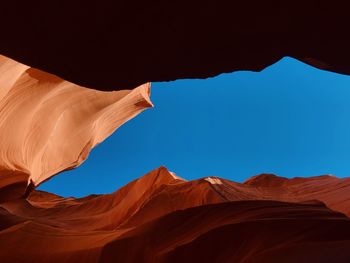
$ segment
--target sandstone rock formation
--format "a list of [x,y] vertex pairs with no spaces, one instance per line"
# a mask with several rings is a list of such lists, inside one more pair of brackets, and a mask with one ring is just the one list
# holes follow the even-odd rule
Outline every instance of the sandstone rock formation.
[[[260,263],[269,262],[350,262],[350,179],[341,179],[331,176],[289,179],[267,174],[256,176],[242,184],[215,177],[187,181],[161,167],[134,181],[112,194],[87,196],[83,198],[65,198],[33,188],[59,172],[76,167],[86,159],[90,150],[125,122],[150,106],[148,81],[165,81],[183,78],[203,78],[238,70],[261,70],[285,56],[291,56],[321,69],[350,74],[350,62],[348,27],[348,8],[346,2],[321,0],[299,1],[216,1],[200,0],[157,1],[63,0],[54,2],[41,0],[1,2],[1,30],[0,53],[23,63],[0,56],[0,262],[14,262],[228,262]],[[85,88],[81,86],[103,90],[121,90],[107,93]]]
[[78,166],[86,159],[91,149],[107,137],[124,123],[145,109],[152,106],[149,97],[150,88],[148,83],[131,90],[126,90],[111,92],[102,92],[82,87],[61,79],[55,76],[19,63],[0,55],[0,200],[15,198],[25,193],[25,189],[29,190],[58,173]]
[[346,262],[350,256],[350,220],[345,214],[349,215],[350,179],[340,179],[330,176],[288,179],[272,175],[260,175],[252,178],[244,183],[237,183],[217,177],[208,177],[192,181],[187,181],[170,172],[164,167],[160,167],[111,194],[103,195],[93,195],[82,198],[65,198],[41,191],[34,190],[27,199],[19,199],[1,203],[0,208],[0,259],[4,262],[197,262]]
[[348,49],[350,42],[348,31],[348,2],[333,0],[283,1],[278,0],[256,1],[219,0],[215,1],[204,0],[151,1],[75,0],[61,0],[57,2],[38,0],[29,1],[3,1],[1,8],[2,12],[0,18],[1,32],[0,53],[26,64],[57,75],[64,79],[91,88],[111,90],[130,88],[149,81],[160,81],[184,78],[204,78],[227,72],[239,70],[261,70],[285,56],[291,56],[319,68],[350,74],[350,56]]

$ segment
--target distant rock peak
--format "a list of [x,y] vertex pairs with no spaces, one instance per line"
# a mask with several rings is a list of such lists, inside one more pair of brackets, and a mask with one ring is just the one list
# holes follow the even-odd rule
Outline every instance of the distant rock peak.
[[267,174],[263,173],[265,174],[260,174],[252,177],[245,181],[244,184],[248,185],[257,186],[266,186],[271,187],[276,186],[280,186],[287,181],[288,181],[288,178],[278,176],[274,174]]
[[138,179],[136,180],[141,181],[145,180],[149,181],[153,181],[152,185],[153,184],[167,184],[172,183],[175,181],[186,181],[186,180],[178,176],[173,172],[169,171],[165,166],[161,166],[157,168],[146,174]]

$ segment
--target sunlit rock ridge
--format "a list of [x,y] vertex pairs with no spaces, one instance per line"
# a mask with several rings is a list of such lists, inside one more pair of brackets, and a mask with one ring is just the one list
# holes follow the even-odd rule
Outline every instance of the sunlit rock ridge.
[[[91,149],[106,138],[124,123],[152,105],[149,97],[150,93],[150,84],[144,84],[132,90],[125,90],[110,92],[104,92],[82,87],[66,81],[55,76],[19,63],[4,56],[0,56],[0,188],[0,200],[3,196],[4,189],[13,191],[13,198],[16,194],[24,194],[24,188],[31,189],[59,172],[79,166],[87,157]],[[10,194],[5,198],[11,198]]]

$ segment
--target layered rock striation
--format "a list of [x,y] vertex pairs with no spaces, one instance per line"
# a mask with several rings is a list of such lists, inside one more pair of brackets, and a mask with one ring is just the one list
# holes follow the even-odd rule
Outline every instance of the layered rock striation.
[[79,166],[87,157],[91,149],[111,134],[124,123],[152,105],[149,97],[150,91],[150,84],[144,84],[132,90],[125,90],[110,92],[103,92],[79,86],[52,75],[19,63],[4,56],[0,56],[0,200],[4,198],[14,198],[25,193],[25,189],[30,190],[57,173]]
[[213,262],[346,262],[349,257],[350,237],[349,200],[350,179],[341,179],[331,176],[289,179],[266,174],[253,177],[242,184],[216,177],[208,177],[191,181],[187,181],[169,171],[164,167],[160,167],[121,188],[112,194],[102,195],[93,195],[82,198],[65,198],[41,191],[33,190],[27,199],[11,200],[0,205],[0,255],[3,262],[74,262],[78,260],[86,262],[184,262],[192,261]]
[[[148,173],[111,194],[86,196],[82,198],[66,198],[47,192],[35,190],[36,186],[60,172],[77,167],[86,159],[91,149],[103,140],[124,123],[145,109],[152,106],[150,99],[150,84],[144,84],[132,90],[105,92],[85,88],[0,55],[0,262],[33,262],[44,263],[67,262],[244,262],[249,263],[260,262],[348,262],[350,257],[350,178],[340,179],[330,175],[307,178],[285,178],[270,174],[254,176],[242,184],[213,176],[191,181],[187,181],[162,167]],[[251,68],[258,70],[279,57],[262,52],[262,61],[256,56],[253,64],[243,58],[236,60],[233,69]],[[163,71],[158,72],[163,80],[175,76],[207,76],[217,71],[182,72],[177,75],[166,75],[167,70],[165,66]],[[144,78],[140,77],[141,66],[136,68],[135,79],[128,83],[109,74],[105,83],[107,87],[112,82],[126,84],[137,83]],[[307,61],[332,70],[332,63],[326,64],[311,56]],[[66,73],[75,72],[77,64],[72,64]],[[86,64],[81,70],[85,73],[96,69],[95,61],[92,68],[86,71]],[[77,74],[79,80],[94,83],[89,77],[80,79]],[[130,64],[121,76],[128,76]],[[155,68],[152,62],[147,75]],[[0,50],[7,45],[0,42]],[[120,65],[108,70],[120,69]],[[96,76],[101,77],[101,71]]]

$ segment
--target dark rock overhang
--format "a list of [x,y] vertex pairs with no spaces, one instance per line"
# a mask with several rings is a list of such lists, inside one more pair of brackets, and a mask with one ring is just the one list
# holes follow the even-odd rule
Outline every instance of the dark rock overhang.
[[350,37],[348,33],[348,10],[346,2],[330,1],[211,1],[204,0],[152,1],[125,1],[103,0],[98,1],[76,0],[48,1],[40,0],[24,1],[14,0],[1,3],[0,19],[1,29],[0,53],[26,64],[55,74],[69,81],[92,88],[104,90],[114,90],[130,88],[149,81],[167,81],[182,78],[207,78],[221,73],[239,70],[261,70],[285,56],[291,56],[316,67],[350,75]]

